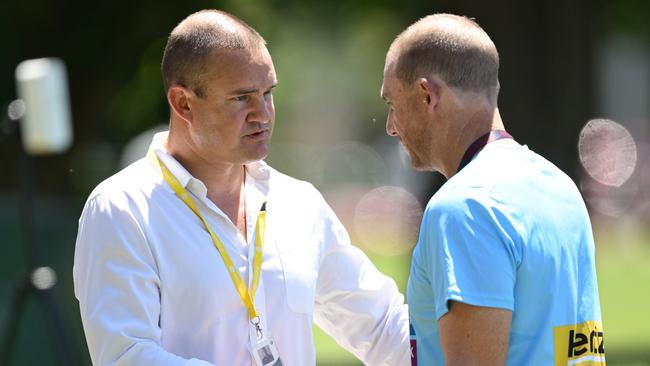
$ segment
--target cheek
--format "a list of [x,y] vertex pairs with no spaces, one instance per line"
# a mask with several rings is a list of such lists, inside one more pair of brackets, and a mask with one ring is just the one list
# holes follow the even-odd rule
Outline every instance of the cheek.
[[404,119],[404,111],[400,109],[393,107],[392,106],[389,110],[387,118],[387,122],[391,124],[396,130],[401,131],[401,129]]
[[410,114],[405,110],[403,110],[396,113],[395,116],[394,122],[395,126],[398,131],[398,132],[407,134],[411,132],[410,126],[411,124],[410,118],[411,118]]

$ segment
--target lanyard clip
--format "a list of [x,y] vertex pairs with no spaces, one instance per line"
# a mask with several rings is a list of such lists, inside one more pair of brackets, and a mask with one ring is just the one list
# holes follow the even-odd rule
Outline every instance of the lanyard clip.
[[262,329],[260,325],[260,318],[259,316],[255,316],[255,317],[251,319],[251,324],[255,327],[258,339],[262,339],[263,334],[262,333]]

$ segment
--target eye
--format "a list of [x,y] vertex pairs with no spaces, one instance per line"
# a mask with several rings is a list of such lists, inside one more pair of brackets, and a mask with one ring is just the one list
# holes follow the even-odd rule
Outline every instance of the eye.
[[240,102],[245,101],[247,101],[249,99],[249,95],[238,95],[240,96],[236,96],[232,98],[231,99],[231,100]]

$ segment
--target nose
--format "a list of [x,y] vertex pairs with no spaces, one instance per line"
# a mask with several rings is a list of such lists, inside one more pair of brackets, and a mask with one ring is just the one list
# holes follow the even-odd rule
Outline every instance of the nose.
[[262,97],[260,98],[254,98],[256,99],[247,120],[248,122],[263,123],[267,123],[271,122],[274,116],[274,106],[272,97]]
[[389,111],[388,114],[386,124],[386,133],[390,136],[394,137],[398,136],[398,133],[395,127],[393,119],[392,111]]

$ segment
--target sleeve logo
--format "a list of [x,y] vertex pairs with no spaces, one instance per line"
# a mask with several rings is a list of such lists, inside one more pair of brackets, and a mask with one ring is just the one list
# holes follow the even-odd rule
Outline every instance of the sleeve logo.
[[412,324],[409,324],[410,342],[410,346],[411,366],[416,366],[418,365],[417,356],[417,339],[416,335],[415,330]]
[[575,365],[584,366],[588,366],[605,365],[605,356],[602,325],[598,322],[594,321],[588,321],[582,323],[571,325],[554,327],[554,355],[555,361],[554,365],[571,366]]

